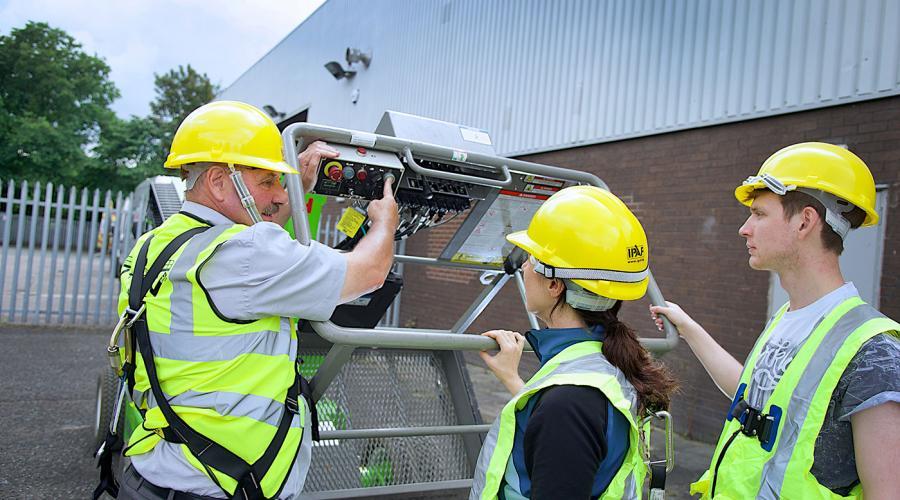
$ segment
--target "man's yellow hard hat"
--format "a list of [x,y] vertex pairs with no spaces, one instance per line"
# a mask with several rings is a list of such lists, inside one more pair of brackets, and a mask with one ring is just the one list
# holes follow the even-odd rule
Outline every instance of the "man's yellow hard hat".
[[281,136],[275,124],[270,117],[254,106],[245,103],[233,101],[218,101],[201,106],[188,115],[176,131],[168,157],[165,163],[165,168],[178,168],[186,164],[210,162],[240,165],[291,174],[298,173],[284,159]]
[[751,206],[754,197],[753,192],[759,189],[769,189],[781,195],[788,191],[799,188],[805,188],[824,192],[843,200],[865,211],[866,216],[862,226],[871,226],[877,224],[879,217],[875,207],[875,184],[872,174],[864,162],[856,155],[843,147],[819,142],[807,142],[788,146],[771,155],[762,165],[757,175],[749,178],[735,190],[735,197],[744,205]]

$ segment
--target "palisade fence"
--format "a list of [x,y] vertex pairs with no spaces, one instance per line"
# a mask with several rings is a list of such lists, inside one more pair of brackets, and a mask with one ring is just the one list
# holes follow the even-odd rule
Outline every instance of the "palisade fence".
[[[0,180],[0,322],[43,325],[80,325],[103,326],[115,324],[119,286],[118,271],[138,236],[154,224],[147,213],[148,203],[147,197],[117,192],[71,188],[45,183],[9,180]],[[332,246],[344,236],[335,229],[337,219],[328,215],[321,220],[316,240]],[[399,322],[399,295],[381,324],[395,326]]]
[[104,325],[114,323],[119,284],[117,276],[120,265],[138,235],[144,231],[146,203],[135,203],[131,195],[125,196],[120,192],[67,188],[47,183],[7,180],[0,182],[0,281],[0,321],[33,324],[65,324]]

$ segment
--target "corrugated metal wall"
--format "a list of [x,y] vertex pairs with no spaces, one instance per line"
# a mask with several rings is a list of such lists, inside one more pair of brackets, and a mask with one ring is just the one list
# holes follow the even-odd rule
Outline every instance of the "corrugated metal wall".
[[[900,93],[900,0],[520,0],[498,1],[468,0],[330,0],[219,97],[270,105],[289,114],[309,107],[309,121],[371,131],[387,108],[482,128],[490,132],[501,155],[516,155],[808,109]],[[322,65],[331,60],[342,62],[347,46],[373,50],[371,67],[356,64],[357,76],[336,82]],[[350,95],[359,89],[359,101],[353,105]]]

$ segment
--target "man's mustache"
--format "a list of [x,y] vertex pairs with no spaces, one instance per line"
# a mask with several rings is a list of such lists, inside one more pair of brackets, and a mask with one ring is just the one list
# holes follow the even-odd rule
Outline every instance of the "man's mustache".
[[278,213],[283,205],[284,204],[280,204],[274,203],[263,208],[260,212],[263,215],[268,216],[272,216]]

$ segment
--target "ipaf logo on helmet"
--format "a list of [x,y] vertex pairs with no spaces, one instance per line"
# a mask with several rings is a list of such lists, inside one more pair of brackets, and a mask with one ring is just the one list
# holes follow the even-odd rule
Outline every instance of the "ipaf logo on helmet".
[[630,263],[644,260],[644,255],[645,249],[644,245],[636,244],[627,248],[627,258]]

